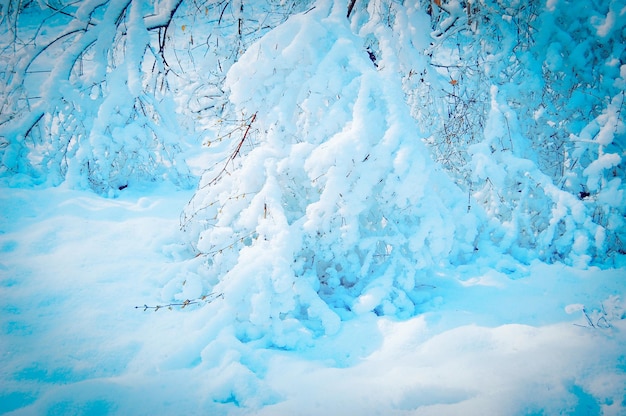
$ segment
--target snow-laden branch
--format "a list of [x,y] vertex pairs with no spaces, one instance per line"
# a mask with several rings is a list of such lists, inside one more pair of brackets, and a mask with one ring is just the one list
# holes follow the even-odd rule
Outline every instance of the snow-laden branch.
[[145,27],[149,30],[153,30],[161,28],[167,28],[172,20],[177,10],[181,4],[183,0],[167,0],[159,4],[159,10],[158,14],[151,15],[144,18]]

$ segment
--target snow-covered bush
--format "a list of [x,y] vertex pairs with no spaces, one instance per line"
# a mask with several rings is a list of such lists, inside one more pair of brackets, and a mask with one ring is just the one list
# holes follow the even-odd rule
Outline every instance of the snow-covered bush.
[[131,182],[167,180],[183,186],[191,185],[191,180],[183,154],[198,143],[217,117],[224,117],[227,103],[222,87],[225,74],[252,41],[307,5],[304,1],[280,2],[272,0],[252,2],[224,1],[166,0],[150,4],[136,0],[111,0],[102,2],[11,2],[0,16],[5,24],[0,35],[3,61],[0,73],[4,80],[0,94],[0,174],[10,177],[12,183],[34,182],[55,185],[65,182],[73,187],[90,188],[103,195],[114,195]]
[[164,51],[165,60],[170,64],[168,70],[170,87],[175,93],[173,97],[177,104],[177,109],[183,116],[179,121],[192,132],[196,132],[204,138],[210,137],[216,129],[219,136],[220,127],[228,125],[232,116],[228,96],[223,89],[223,84],[228,71],[250,45],[271,29],[285,21],[290,15],[307,10],[311,1],[297,0],[286,1],[280,0],[231,1],[215,0],[206,1],[184,0],[178,9],[168,30],[167,46]]
[[151,181],[165,178],[181,185],[190,185],[190,179],[186,165],[180,156],[181,150],[187,143],[177,130],[171,98],[166,97],[167,87],[164,77],[168,69],[159,37],[165,37],[172,18],[181,1],[165,1],[152,4],[127,0],[112,0],[103,2],[98,1],[10,4],[11,12],[4,15],[2,42],[4,61],[2,73],[4,88],[0,97],[2,147],[0,173],[14,179],[26,175],[35,181],[56,185],[67,179],[72,186],[90,188],[102,194],[110,194],[134,181]]
[[[275,345],[294,345],[294,328],[310,334],[334,332],[339,319],[365,312],[409,316],[419,310],[426,288],[440,264],[462,263],[485,253],[512,256],[519,261],[561,261],[578,266],[602,265],[622,250],[623,192],[621,161],[623,131],[620,76],[600,82],[587,74],[580,78],[556,72],[549,49],[555,38],[570,32],[570,47],[619,29],[617,24],[600,30],[600,14],[620,13],[613,2],[594,5],[597,15],[581,9],[577,17],[567,17],[568,3],[476,1],[402,2],[376,0],[356,4],[320,1],[267,34],[247,50],[229,72],[224,88],[230,99],[230,116],[239,120],[208,140],[216,155],[182,217],[182,224],[204,264],[208,285],[225,295],[224,301],[237,320],[240,339],[264,338]],[[595,89],[602,85],[604,98],[587,93],[592,115],[584,115],[572,92],[576,88]],[[594,128],[604,131],[602,142],[582,145],[576,136]],[[618,43],[609,41],[611,52],[605,57],[605,65],[616,65],[614,57],[622,53]],[[577,19],[584,23],[585,31],[572,30]],[[576,56],[566,56],[573,67],[581,64]],[[558,23],[542,27],[551,19]]]
[[[624,185],[623,180],[623,78],[620,73],[624,60],[624,20],[615,17],[625,13],[615,0],[590,4],[571,2],[502,2],[494,0],[467,2],[449,0],[434,2],[397,2],[371,1],[355,15],[353,26],[381,58],[378,63],[383,68],[386,64],[383,56],[396,53],[406,101],[425,136],[434,159],[470,194],[485,208],[491,220],[493,241],[520,260],[527,262],[535,258],[547,261],[562,261],[583,266],[590,263],[605,265],[623,250]],[[433,30],[425,34],[426,25]]]
[[198,253],[206,258],[206,272],[215,290],[225,295],[220,308],[229,310],[236,318],[240,338],[248,340],[266,337],[267,342],[280,346],[293,346],[301,332],[315,334],[336,332],[340,319],[367,312],[408,317],[416,313],[424,297],[424,286],[431,285],[433,271],[446,264],[466,261],[475,253],[479,233],[477,216],[467,210],[467,196],[433,163],[406,104],[393,54],[383,56],[384,68],[377,68],[369,57],[362,39],[351,31],[343,2],[318,1],[312,10],[293,17],[252,45],[230,70],[225,86],[243,122],[238,135],[221,143],[221,160],[206,172],[183,217],[183,226],[190,234]]

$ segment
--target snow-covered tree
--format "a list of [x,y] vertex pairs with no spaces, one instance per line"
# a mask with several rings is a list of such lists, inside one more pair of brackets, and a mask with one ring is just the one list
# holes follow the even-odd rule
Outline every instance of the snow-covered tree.
[[185,186],[191,184],[187,168],[180,156],[181,148],[188,144],[178,135],[172,99],[166,96],[168,63],[164,54],[165,37],[181,0],[150,3],[127,0],[77,2],[9,2],[8,9],[3,16],[3,88],[0,104],[2,115],[0,124],[3,148],[1,169],[4,175],[27,175],[36,182],[45,182],[55,185],[67,180],[71,185],[88,188],[106,194],[126,186],[133,181],[167,179]]
[[74,187],[89,188],[99,193],[112,195],[132,182],[167,180],[182,186],[190,186],[192,182],[183,153],[199,141],[193,120],[210,112],[211,120],[224,103],[220,87],[227,70],[252,40],[282,20],[296,7],[295,3],[279,5],[282,13],[274,13],[279,6],[266,1],[250,5],[235,1],[211,1],[205,2],[170,0],[150,3],[133,0],[111,0],[78,2],[9,2],[2,14],[2,88],[0,92],[0,174],[10,177],[13,184],[40,183],[55,185],[65,182]]
[[[312,8],[288,20],[249,48],[228,73],[225,88],[240,123],[209,140],[217,155],[181,219],[200,257],[208,286],[225,296],[223,314],[235,316],[241,339],[263,338],[281,347],[294,344],[294,327],[312,334],[334,332],[339,320],[366,311],[407,317],[418,311],[439,265],[464,263],[477,258],[495,268],[508,255],[521,262],[560,261],[581,266],[602,265],[622,251],[623,191],[620,148],[623,139],[621,75],[613,74],[610,81],[596,82],[594,75],[580,78],[551,70],[549,46],[555,41],[554,30],[571,34],[569,48],[586,42],[585,38],[606,39],[606,33],[624,32],[617,23],[600,31],[602,12],[608,23],[616,2],[597,4],[597,17],[582,8],[577,18],[566,17],[569,4],[503,3],[495,1],[463,2],[454,0],[422,3],[389,1],[345,2],[317,1]],[[584,118],[571,90],[584,87],[588,94],[602,83],[605,89],[602,97],[591,96],[592,115]],[[600,144],[589,141],[582,151],[577,137],[589,123],[610,129]],[[605,65],[615,65],[623,47],[607,39],[606,53],[599,51]],[[572,55],[569,67],[591,65]],[[587,26],[580,34],[570,27],[579,19]],[[598,193],[577,190],[573,179]],[[597,210],[611,214],[611,221],[599,218]],[[551,18],[560,24],[543,26]]]
[[432,284],[431,273],[444,264],[468,261],[477,249],[479,218],[467,209],[467,196],[434,164],[406,105],[394,53],[380,57],[385,66],[377,68],[368,55],[362,38],[351,31],[345,3],[319,0],[311,11],[293,17],[250,47],[229,72],[225,86],[243,122],[238,135],[222,147],[219,159],[206,173],[182,220],[185,228],[197,241],[195,248],[206,260],[206,273],[217,292],[225,294],[219,314],[235,314],[242,339],[265,338],[277,346],[293,346],[294,327],[315,334],[336,332],[340,319],[370,311],[407,317],[415,314]]
[[[371,1],[353,24],[378,55],[385,47],[397,52],[406,99],[437,162],[486,209],[494,228],[491,233],[494,242],[523,261],[541,260],[603,265],[623,251],[624,183],[623,156],[624,128],[622,118],[624,55],[624,21],[615,18],[624,12],[617,1],[576,4],[569,2],[505,2],[486,0],[467,2],[451,0],[420,3]],[[381,43],[375,32],[387,26],[389,42]]]

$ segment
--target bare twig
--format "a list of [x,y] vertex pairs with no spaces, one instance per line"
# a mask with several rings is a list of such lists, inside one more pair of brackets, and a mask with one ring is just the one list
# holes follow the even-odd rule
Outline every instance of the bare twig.
[[354,7],[356,0],[350,0],[350,2],[348,6],[347,14],[347,18],[349,18],[352,11]]
[[244,133],[234,150],[227,159],[224,165],[218,174],[208,183],[199,189],[203,189],[214,184],[218,182],[228,167],[229,163],[233,161],[240,153],[242,146],[246,139],[252,125],[256,119],[257,113],[254,113],[251,117],[247,125]]
[[148,306],[150,305],[145,304],[142,306],[135,306],[134,309],[143,309],[144,312],[150,309],[156,311],[166,308],[171,310],[175,307],[180,306],[180,309],[183,309],[187,306],[195,304],[210,303],[219,298],[223,298],[224,297],[223,293],[215,294],[217,293],[209,293],[211,294],[204,295],[199,298],[191,300],[187,299],[181,303],[173,303],[162,305]]

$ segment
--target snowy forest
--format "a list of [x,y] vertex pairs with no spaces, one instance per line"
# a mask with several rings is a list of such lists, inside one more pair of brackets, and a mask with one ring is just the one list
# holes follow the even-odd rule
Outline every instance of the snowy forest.
[[0,6],[0,319],[0,414],[414,414],[623,414],[626,410],[626,215],[625,176],[626,4],[621,0],[159,0],[8,0]]

